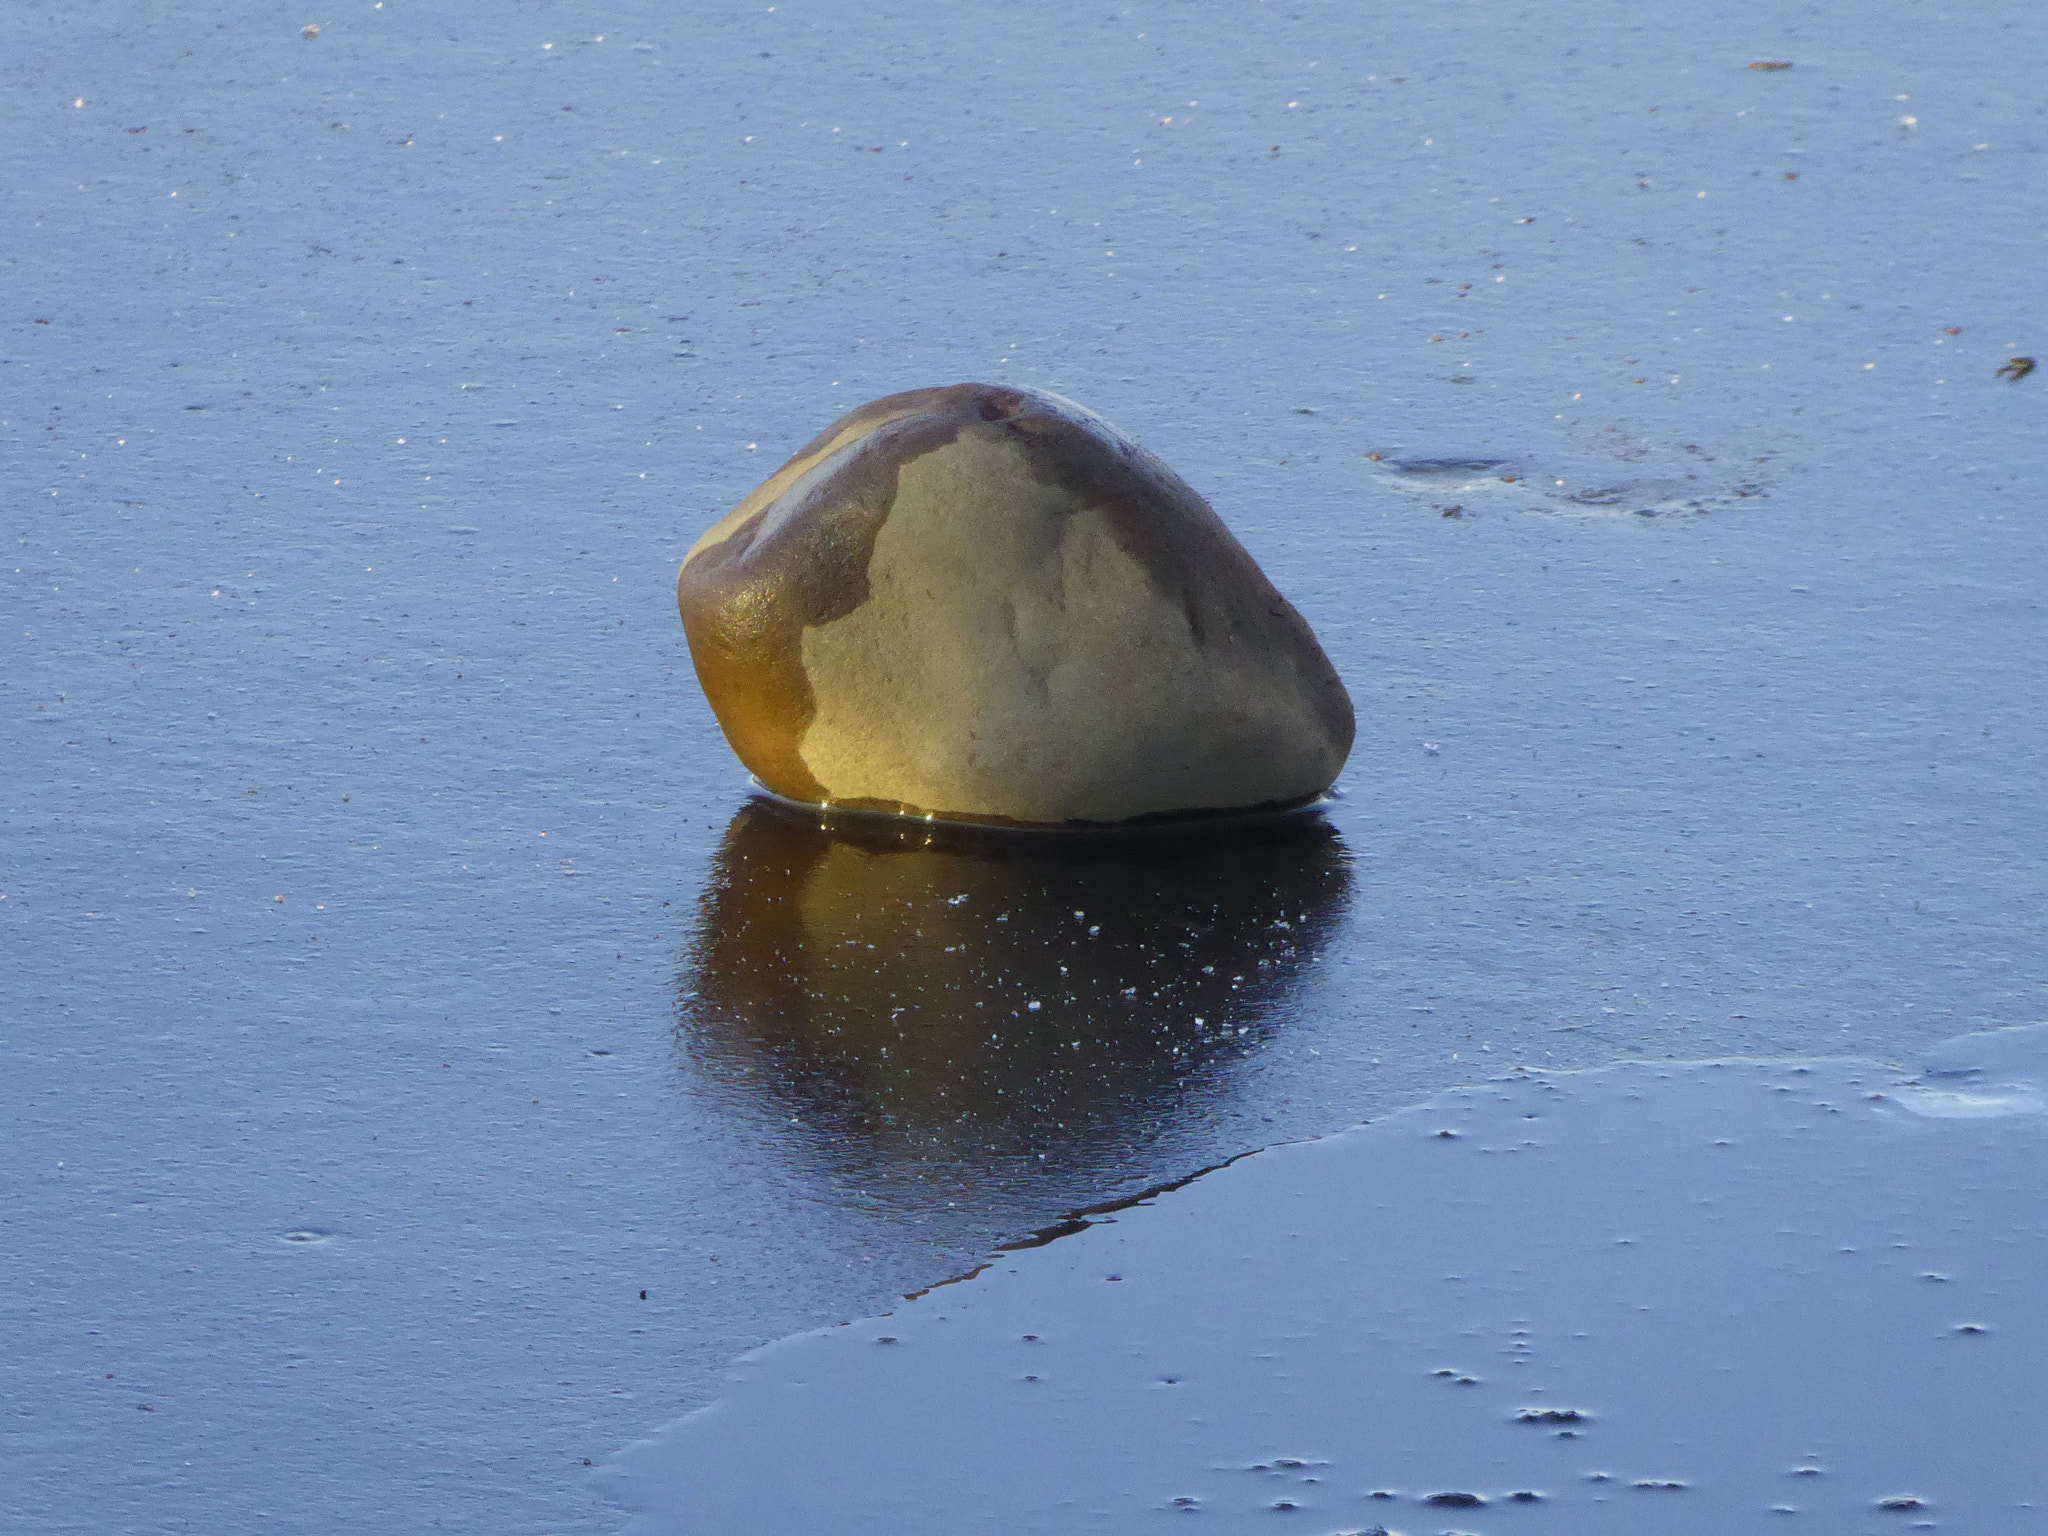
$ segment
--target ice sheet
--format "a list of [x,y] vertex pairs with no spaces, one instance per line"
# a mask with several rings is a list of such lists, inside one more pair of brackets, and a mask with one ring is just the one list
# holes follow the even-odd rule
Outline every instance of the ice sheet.
[[[598,1532],[612,1524],[582,1465],[707,1399],[726,1362],[775,1338],[870,1313],[1086,1206],[1500,1075],[1653,1058],[1862,1054],[1908,1069],[1939,1039],[2037,1019],[2048,970],[2042,389],[1993,370],[2046,347],[2038,301],[2048,36],[2038,4],[1668,3],[848,3],[162,4],[9,0],[0,44],[0,860],[0,1526],[45,1532]],[[887,877],[938,915],[870,979],[875,999],[935,976],[962,989],[930,1035],[832,1016],[851,986],[793,1002],[729,924],[751,915],[745,785],[690,679],[671,583],[698,533],[844,407],[895,389],[972,378],[1049,387],[1103,413],[1201,489],[1325,640],[1363,722],[1329,846],[1276,881],[1307,896],[1290,950],[1269,892],[1201,872],[1185,908],[1125,875],[976,865],[971,904],[920,854]],[[862,860],[813,847],[799,936],[872,941],[841,877]],[[1135,918],[1091,966],[1054,895],[1108,889]],[[1072,984],[977,1047],[964,1025],[1065,964]],[[1115,1000],[1186,943],[1205,955],[1124,1014]],[[761,968],[699,985],[703,956]]]
[[1779,1515],[1793,1531],[2048,1530],[2048,1327],[2037,1305],[2048,1240],[2040,1086],[2048,1080],[2048,1029],[1957,1042],[2036,1094],[2030,1110],[1928,1117],[1920,1087],[1872,1064],[1836,1060],[1630,1064],[1585,1074],[1529,1074],[1461,1090],[1339,1136],[1262,1152],[873,1317],[783,1342],[742,1361],[718,1401],[622,1455],[603,1476],[639,1513],[634,1536],[798,1531],[1051,1534],[1275,1530],[1314,1532],[1721,1532],[1759,1529]]

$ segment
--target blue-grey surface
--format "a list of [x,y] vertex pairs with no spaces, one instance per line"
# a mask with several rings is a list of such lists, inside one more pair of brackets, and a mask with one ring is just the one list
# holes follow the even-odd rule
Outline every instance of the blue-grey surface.
[[[0,697],[0,1523],[43,1531],[603,1530],[582,1464],[705,1398],[721,1364],[772,1337],[872,1311],[1065,1211],[1526,1065],[1846,1051],[1898,1062],[1947,1035],[2039,1017],[2044,961],[2042,387],[1993,370],[2043,349],[2048,29],[2035,5],[1385,5],[376,5],[312,11],[17,0],[0,11],[0,441],[9,516]],[[1051,387],[1107,414],[1203,490],[1319,632],[1359,704],[1361,735],[1327,844],[1276,878],[1305,902],[1288,918],[1212,869],[1178,914],[1170,879],[1036,870],[905,849],[891,888],[959,926],[897,922],[874,1002],[986,938],[947,1019],[1062,979],[972,1061],[882,1016],[849,1036],[832,996],[705,972],[747,912],[756,824],[689,672],[669,585],[694,534],[840,409],[897,388],[975,378]],[[869,944],[861,858],[827,839],[808,852],[800,934]],[[1071,881],[1129,902],[1134,925],[1099,962],[1061,913]]]
[[1496,1532],[1726,1533],[1803,1515],[1791,1529],[2048,1532],[2048,1324],[2037,1306],[2048,1241],[2047,1025],[1956,1041],[1957,1050],[2004,1069],[1973,1081],[1899,1082],[1895,1071],[1849,1060],[1632,1064],[1581,1075],[1532,1072],[1465,1089],[1342,1136],[1262,1152],[1047,1246],[997,1255],[983,1272],[877,1317],[778,1343],[740,1363],[720,1400],[621,1456],[605,1478],[642,1512],[634,1536],[834,1530],[1060,1536],[1176,1530],[1266,1531],[1277,1513],[1318,1536],[1441,1530],[1446,1519]]

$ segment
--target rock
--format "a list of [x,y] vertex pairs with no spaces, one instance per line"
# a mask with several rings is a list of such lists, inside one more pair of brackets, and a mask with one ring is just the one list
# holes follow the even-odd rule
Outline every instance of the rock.
[[769,790],[791,799],[983,822],[1043,825],[1291,806],[1325,792],[1344,763],[1355,731],[1351,701],[1305,620],[1282,598],[1200,495],[1150,454],[1076,403],[1035,391],[966,384],[896,394],[855,409],[811,441],[695,544],[678,575],[678,601],[699,680],[736,754]]

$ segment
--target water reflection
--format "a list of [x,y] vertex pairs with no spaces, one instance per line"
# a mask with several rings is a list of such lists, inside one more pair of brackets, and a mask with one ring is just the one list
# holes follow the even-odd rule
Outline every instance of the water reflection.
[[1094,1163],[1144,1140],[1190,1096],[1227,1080],[1230,1066],[1273,1030],[1340,914],[1349,882],[1348,856],[1335,830],[1314,814],[1134,840],[1007,834],[861,819],[832,822],[759,799],[740,810],[724,837],[689,948],[679,1012],[682,1044],[714,1096],[772,1123],[778,1143],[790,1128],[865,1176],[912,1159],[923,1171],[951,1161],[984,1178],[1004,1163]]

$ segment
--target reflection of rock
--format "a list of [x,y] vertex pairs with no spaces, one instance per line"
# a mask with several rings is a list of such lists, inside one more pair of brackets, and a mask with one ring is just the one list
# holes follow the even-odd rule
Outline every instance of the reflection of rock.
[[1200,495],[1154,457],[1073,402],[1025,390],[963,385],[898,394],[859,408],[825,430],[696,543],[678,578],[678,601],[701,684],[736,752],[766,786],[793,799],[1010,823],[1115,822],[1151,815],[1303,803],[1331,785],[1353,742],[1351,702],[1305,621],[1279,594]]
[[1250,1047],[1337,917],[1348,882],[1347,854],[1334,831],[1315,815],[1205,830],[1200,840],[1049,834],[982,834],[869,818],[836,818],[832,827],[758,799],[741,810],[726,834],[690,953],[682,1010],[686,1048],[713,1074],[759,1087],[784,1115],[884,1142],[1018,1149],[1093,1131],[1129,1129],[1210,1058]]

